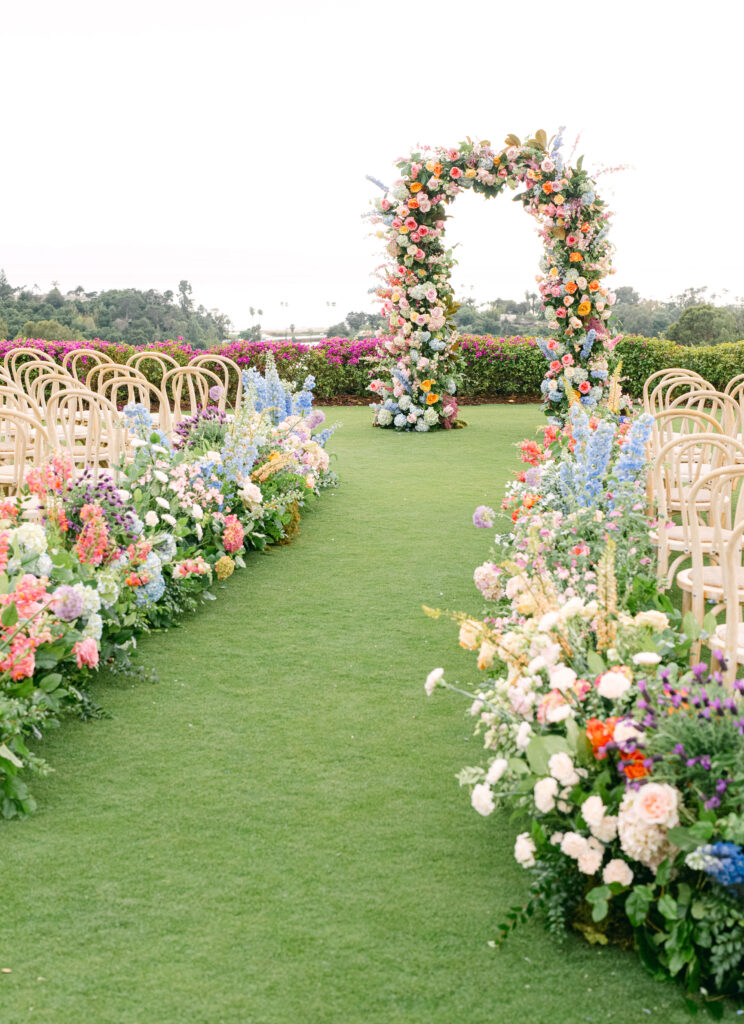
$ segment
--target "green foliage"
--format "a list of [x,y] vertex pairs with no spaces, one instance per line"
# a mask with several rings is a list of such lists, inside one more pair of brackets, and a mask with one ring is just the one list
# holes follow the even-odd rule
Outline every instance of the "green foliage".
[[679,344],[688,346],[717,344],[736,341],[738,327],[736,317],[728,310],[707,303],[688,307],[676,322],[669,326],[666,332],[666,336]]

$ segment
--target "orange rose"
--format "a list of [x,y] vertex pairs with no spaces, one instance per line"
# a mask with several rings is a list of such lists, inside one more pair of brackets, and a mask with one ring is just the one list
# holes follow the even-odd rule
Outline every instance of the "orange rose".
[[414,182],[410,184],[409,189],[412,193],[416,193],[420,191],[423,187],[420,182]]
[[420,388],[425,392],[429,392],[434,382],[433,380],[427,379],[420,383]]
[[578,290],[578,285],[574,282],[571,281],[566,283],[565,287],[567,292],[572,295]]
[[578,316],[582,317],[588,315],[591,310],[591,302],[585,300],[579,304],[577,311]]
[[600,287],[599,280],[592,280],[589,284],[589,290],[592,292],[596,292]]
[[436,403],[439,399],[439,395],[435,393],[431,392],[427,395],[426,401],[427,405],[432,405]]
[[644,763],[646,755],[642,750],[637,749],[629,753],[621,754],[621,769],[628,779],[634,780],[645,777],[648,773]]
[[412,198],[408,201],[408,205],[410,209],[418,209],[419,207],[419,203],[417,199],[416,198]]
[[579,252],[571,252],[569,258],[570,262],[578,262],[583,261],[583,254]]
[[547,181],[542,185],[543,191],[547,194],[551,194],[553,186],[551,181]]
[[563,195],[559,194],[554,197],[553,201],[556,205],[560,206],[561,205],[565,202],[565,199]]
[[435,163],[433,170],[434,175],[438,178],[441,174],[443,168],[441,163]]
[[598,753],[599,748],[603,747],[613,739],[614,731],[618,718],[612,717],[603,722],[595,718],[591,718],[587,721],[586,732],[593,749],[594,756],[601,759],[607,754],[600,756]]

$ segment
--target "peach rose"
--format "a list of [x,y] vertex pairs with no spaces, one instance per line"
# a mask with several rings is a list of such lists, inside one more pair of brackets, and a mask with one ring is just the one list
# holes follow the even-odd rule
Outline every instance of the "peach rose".
[[678,810],[678,791],[668,784],[650,782],[641,787],[636,796],[634,803],[634,812],[644,823],[669,827],[675,826],[679,823]]
[[626,862],[619,858],[615,858],[608,862],[603,871],[603,881],[607,884],[618,883],[624,886],[630,886],[634,876],[633,872]]

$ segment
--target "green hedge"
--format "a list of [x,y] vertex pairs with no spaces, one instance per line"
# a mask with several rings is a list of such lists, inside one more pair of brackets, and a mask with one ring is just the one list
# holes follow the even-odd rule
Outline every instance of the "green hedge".
[[626,336],[618,345],[616,350],[623,362],[624,389],[634,397],[641,397],[645,380],[655,371],[671,367],[680,367],[696,371],[718,389],[723,390],[730,379],[744,371],[744,341],[707,346],[682,346],[666,339]]

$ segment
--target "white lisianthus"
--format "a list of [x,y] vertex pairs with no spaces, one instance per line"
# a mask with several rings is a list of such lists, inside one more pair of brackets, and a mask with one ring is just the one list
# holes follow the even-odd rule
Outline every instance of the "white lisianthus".
[[495,804],[493,798],[490,787],[487,783],[479,783],[474,786],[471,796],[471,804],[476,811],[483,816],[487,816],[491,814],[495,808]]
[[558,790],[558,783],[553,777],[547,777],[539,780],[535,785],[533,791],[535,805],[541,813],[547,813],[551,811],[555,808],[556,798]]
[[431,696],[434,690],[444,675],[444,668],[436,668],[429,673],[426,679],[425,686],[425,691],[428,696]]
[[492,785],[499,781],[508,767],[508,761],[504,758],[496,758],[489,767],[486,777],[486,782]]
[[515,842],[514,851],[514,856],[516,860],[521,866],[526,868],[534,866],[536,847],[534,842],[527,831],[518,835]]

